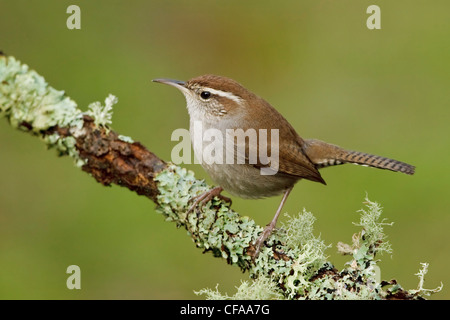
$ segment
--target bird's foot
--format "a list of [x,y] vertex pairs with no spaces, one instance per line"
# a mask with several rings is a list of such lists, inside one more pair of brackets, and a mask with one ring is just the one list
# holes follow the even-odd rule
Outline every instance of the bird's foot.
[[273,221],[267,225],[266,226],[261,234],[255,242],[254,244],[255,248],[255,252],[253,258],[254,259],[256,259],[261,251],[262,247],[263,247],[265,242],[272,233],[275,228],[276,222],[275,220],[275,223]]
[[223,188],[219,186],[217,186],[205,192],[194,198],[194,202],[189,209],[187,213],[191,212],[197,207],[201,208],[205,204],[209,201],[216,197],[230,204],[233,203],[231,199],[225,196],[221,195]]

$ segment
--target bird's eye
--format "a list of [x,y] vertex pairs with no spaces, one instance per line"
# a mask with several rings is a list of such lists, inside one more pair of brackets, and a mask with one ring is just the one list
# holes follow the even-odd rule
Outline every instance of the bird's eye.
[[210,98],[211,94],[209,91],[202,91],[200,94],[201,98],[205,99],[205,100],[209,98]]

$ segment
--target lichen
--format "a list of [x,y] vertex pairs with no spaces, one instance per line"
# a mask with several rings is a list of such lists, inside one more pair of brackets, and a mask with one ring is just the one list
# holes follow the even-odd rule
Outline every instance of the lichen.
[[236,294],[230,295],[226,293],[221,293],[218,289],[218,284],[215,289],[213,290],[208,288],[193,292],[197,295],[205,295],[207,300],[279,300],[284,299],[283,293],[277,285],[273,278],[261,276],[255,280],[245,281],[241,281],[241,285],[235,289],[237,289]]
[[392,253],[392,249],[390,243],[386,240],[386,236],[384,232],[384,227],[394,225],[385,221],[388,219],[380,219],[382,212],[382,207],[376,202],[370,201],[366,194],[365,202],[367,209],[360,209],[359,211],[361,214],[359,223],[353,223],[357,226],[362,227],[363,231],[361,235],[365,244],[370,248],[374,249],[373,256],[376,253]]
[[63,127],[75,126],[76,122],[82,121],[81,116],[81,112],[77,107],[75,102],[65,95],[64,91],[59,91],[49,86],[44,78],[29,68],[26,64],[22,64],[13,57],[8,57],[0,56],[0,110],[2,115],[8,118],[13,127],[18,128],[24,123],[28,123],[32,131],[36,133],[48,129],[57,125]]
[[418,296],[428,296],[432,294],[437,293],[441,291],[443,287],[443,283],[441,282],[440,286],[437,287],[433,289],[425,289],[424,286],[425,276],[428,272],[429,263],[421,263],[422,267],[416,275],[418,276],[419,280],[418,288],[414,290],[410,290],[411,293]]
[[251,242],[262,229],[252,220],[247,217],[242,217],[234,211],[230,209],[229,205],[220,199],[215,198],[207,203],[200,209],[196,209],[187,214],[191,199],[209,190],[209,186],[203,181],[196,180],[193,172],[174,165],[170,165],[154,178],[158,183],[159,194],[157,198],[158,205],[157,212],[163,214],[167,221],[175,222],[178,227],[185,227],[197,247],[211,252],[216,256],[224,257],[230,264],[237,265],[244,270],[249,268],[252,259],[243,251],[249,246]]
[[[78,108],[76,103],[66,95],[64,91],[57,90],[47,84],[44,78],[34,71],[29,69],[28,65],[22,63],[11,56],[0,56],[0,116],[6,117],[14,128],[27,131],[40,137],[49,149],[55,149],[60,156],[67,155],[73,158],[76,166],[80,167],[86,163],[80,157],[75,145],[75,138],[83,133],[83,118],[85,114],[92,116],[97,125],[106,127],[111,124],[112,108],[117,101],[116,96],[110,95],[105,99],[105,106],[98,102],[90,104],[88,111],[84,113]],[[69,129],[70,135],[64,136],[50,130],[56,127]]]
[[80,166],[85,162],[79,158],[75,145],[73,137],[62,137],[56,133],[50,134],[41,134],[44,132],[56,126],[70,128],[74,130],[81,128],[83,123],[81,111],[77,108],[77,104],[65,95],[64,91],[59,91],[48,85],[44,78],[34,71],[29,69],[27,65],[20,62],[13,57],[0,56],[0,115],[7,118],[13,127],[23,130],[31,131],[32,134],[39,135],[46,145],[50,148],[56,149],[59,155],[68,155],[74,158],[76,165]]
[[104,106],[99,102],[94,102],[88,105],[88,111],[85,112],[87,115],[92,117],[96,126],[108,128],[108,125],[112,124],[113,106],[118,103],[118,98],[110,93],[105,100]]
[[121,139],[119,140],[132,144],[130,143],[134,143],[134,140],[130,137],[123,135],[118,135],[118,139]]
[[[288,216],[288,220],[282,227],[274,241],[282,241],[290,248],[284,253],[293,259],[292,261],[278,260],[279,264],[274,268],[266,247],[250,270],[251,282],[245,282],[238,287],[235,295],[222,294],[218,290],[204,289],[195,293],[205,295],[209,299],[233,299],[237,297],[244,299],[260,299],[254,290],[260,288],[262,297],[280,299],[337,300],[377,300],[394,298],[399,299],[419,299],[426,295],[438,292],[442,289],[442,285],[435,289],[423,289],[423,283],[428,265],[424,264],[422,270],[418,273],[419,279],[419,286],[417,290],[404,290],[394,279],[388,282],[378,280],[379,270],[375,256],[381,253],[392,253],[391,245],[382,245],[387,242],[383,227],[393,225],[381,218],[382,210],[378,203],[370,201],[366,196],[365,202],[366,208],[359,210],[360,220],[356,225],[363,229],[352,237],[352,245],[339,243],[340,253],[352,255],[352,260],[347,263],[345,268],[340,271],[336,270],[330,262],[326,261],[325,250],[329,247],[320,238],[313,235],[313,224],[315,219],[312,214],[304,210],[302,214],[292,217]],[[270,279],[271,284],[261,288],[260,284]]]

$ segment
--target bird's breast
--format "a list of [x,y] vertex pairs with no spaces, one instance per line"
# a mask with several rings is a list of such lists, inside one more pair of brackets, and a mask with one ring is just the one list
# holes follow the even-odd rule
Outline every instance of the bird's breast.
[[202,166],[214,182],[232,194],[244,198],[260,198],[273,196],[283,193],[287,188],[291,187],[299,178],[280,175],[264,175],[259,168],[249,163],[246,160],[245,152],[240,152],[234,143],[234,135],[230,140],[230,132],[223,128],[219,128],[207,122],[191,121],[190,131],[191,141],[196,159]]

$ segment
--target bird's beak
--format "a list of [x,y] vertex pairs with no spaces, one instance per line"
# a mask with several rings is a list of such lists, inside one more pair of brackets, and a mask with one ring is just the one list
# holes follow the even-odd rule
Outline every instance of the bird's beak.
[[187,84],[183,81],[175,80],[171,79],[167,79],[161,78],[163,79],[153,79],[152,81],[154,82],[166,84],[177,88],[178,89],[182,90],[182,91],[186,89],[185,84]]

